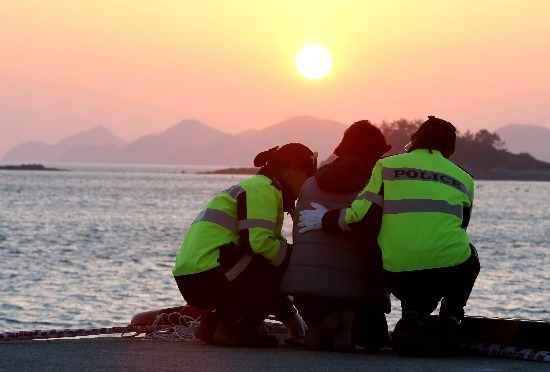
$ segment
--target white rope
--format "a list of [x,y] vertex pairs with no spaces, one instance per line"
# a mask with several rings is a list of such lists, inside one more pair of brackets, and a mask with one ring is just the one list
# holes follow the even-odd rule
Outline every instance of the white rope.
[[[146,340],[185,341],[201,341],[195,334],[200,324],[202,317],[195,318],[176,312],[171,313],[164,313],[158,314],[152,324],[153,326],[160,323],[173,325],[173,327],[148,333],[142,338]],[[274,321],[264,321],[264,327],[266,327],[270,333],[279,333],[283,334],[289,332],[282,323]]]
[[194,335],[200,323],[200,318],[197,319],[189,316],[178,313],[169,313],[171,314],[160,313],[153,322],[153,325],[156,325],[160,322],[166,323],[167,322],[174,326],[173,327],[148,333],[142,338],[145,340],[154,340],[177,341],[196,341],[200,340]]
[[550,352],[548,351],[525,348],[495,344],[489,344],[478,342],[463,344],[463,348],[470,351],[471,353],[483,356],[511,359],[517,359],[541,362],[550,362]]
[[137,334],[152,332],[170,327],[169,325],[152,325],[150,326],[137,326],[115,327],[107,328],[85,329],[66,329],[58,330],[54,329],[48,330],[21,331],[13,332],[6,332],[0,333],[0,341],[20,340],[43,339],[55,338],[78,337],[97,335],[122,334],[133,332]]

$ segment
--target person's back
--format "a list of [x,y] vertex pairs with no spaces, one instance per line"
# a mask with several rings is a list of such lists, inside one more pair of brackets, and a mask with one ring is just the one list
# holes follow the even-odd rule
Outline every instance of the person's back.
[[286,266],[289,246],[281,232],[284,212],[292,213],[296,198],[304,181],[313,175],[317,168],[316,154],[300,143],[290,143],[281,147],[277,146],[258,154],[254,159],[254,166],[261,167],[258,173],[219,193],[199,213],[182,242],[172,273],[182,296],[188,304],[211,312],[202,319],[195,335],[205,343],[242,347],[276,347],[279,343],[277,339],[260,331],[259,327],[267,315],[273,314],[289,328],[292,333],[303,334],[305,325],[287,295],[279,292],[280,280]]
[[[384,312],[389,312],[390,305],[389,296],[382,281],[380,252],[375,240],[365,241],[361,233],[332,235],[321,231],[313,231],[307,234],[298,234],[297,218],[295,218],[293,237],[294,246],[288,268],[282,280],[282,290],[293,296],[295,305],[310,328],[306,335],[306,346],[315,349],[349,350],[356,344],[373,349],[383,346],[387,339],[387,325]],[[320,168],[315,175],[304,183],[297,204],[295,216],[302,210],[309,208],[311,202],[317,202],[332,208],[343,208],[353,201],[369,180],[373,166],[380,157],[391,148],[380,130],[365,120],[354,123],[347,129],[341,142],[334,152],[338,157],[332,162]]]
[[[281,286],[282,290],[292,295],[319,296],[380,303],[386,299],[385,290],[380,280],[373,282],[372,275],[379,275],[380,255],[373,249],[369,249],[357,234],[331,234],[321,231],[314,231],[309,234],[298,234],[298,218],[295,218],[293,236],[294,247],[288,268],[283,278]],[[330,209],[338,209],[347,207],[367,184],[373,164],[369,164],[354,156],[343,156],[320,168],[314,177],[310,178],[304,183],[296,206],[295,215],[304,209],[310,208],[310,202],[321,202]]]
[[380,221],[380,229],[369,233],[377,238],[382,254],[385,282],[389,290],[401,303],[402,317],[396,324],[392,342],[399,355],[408,356],[421,356],[428,352],[428,346],[434,343],[426,338],[425,323],[441,301],[436,331],[435,352],[440,355],[455,355],[460,352],[460,323],[464,316],[464,309],[480,269],[477,254],[466,233],[472,211],[474,192],[472,176],[447,159],[455,152],[456,129],[451,123],[433,116],[429,117],[411,136],[411,142],[406,146],[407,153],[380,159],[374,168],[369,183],[348,208],[341,210],[335,209],[328,211],[323,205],[312,205],[315,210],[304,210],[300,213],[299,232],[304,233],[319,229],[335,232],[365,230],[375,221]]
[[[473,198],[473,179],[469,174],[444,157],[438,150],[416,149],[408,153],[391,156],[380,160],[377,166],[382,168],[374,173],[382,175],[382,182],[384,193],[384,211],[378,241],[383,253],[384,269],[393,272],[399,272],[447,267],[463,263],[470,255],[469,238],[463,225],[464,210],[471,209]],[[374,181],[372,185],[373,189],[379,186]]]

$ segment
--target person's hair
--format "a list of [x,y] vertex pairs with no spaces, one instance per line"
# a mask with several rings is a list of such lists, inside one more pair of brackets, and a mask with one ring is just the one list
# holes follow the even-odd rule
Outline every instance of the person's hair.
[[308,147],[300,143],[290,143],[282,146],[281,147],[277,146],[265,151],[259,153],[254,159],[254,166],[258,167],[262,167],[263,173],[268,172],[278,174],[284,169],[288,167],[294,162],[299,164],[301,168],[306,174],[309,177],[313,176],[317,168],[317,153],[312,152]]
[[428,120],[423,123],[418,129],[411,134],[411,145],[407,152],[417,149],[422,149],[435,150],[439,151],[443,154],[447,152],[454,153],[456,141],[456,128],[449,122],[434,116],[428,116]]
[[367,120],[362,120],[355,122],[346,129],[339,145],[334,149],[333,153],[338,156],[349,155],[354,155],[361,158],[379,158],[385,153],[389,151],[392,147],[391,145],[387,144],[386,139],[381,130],[372,124]]

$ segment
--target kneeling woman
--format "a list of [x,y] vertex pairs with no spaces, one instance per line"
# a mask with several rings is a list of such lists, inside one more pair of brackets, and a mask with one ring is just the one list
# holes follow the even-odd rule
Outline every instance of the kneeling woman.
[[[331,234],[321,231],[313,231],[299,235],[298,218],[295,218],[293,239],[294,247],[287,271],[282,280],[281,287],[284,292],[292,295],[296,306],[309,327],[304,342],[309,349],[349,351],[357,345],[374,351],[388,343],[388,329],[385,314],[391,310],[389,296],[382,280],[382,264],[380,250],[375,239],[365,240],[362,230],[352,234]],[[374,166],[381,156],[391,149],[380,129],[373,125],[367,120],[360,120],[347,128],[340,143],[334,151],[336,158],[333,162],[323,165],[314,176],[305,182],[297,202],[296,213],[309,208],[311,202],[320,203],[330,208],[344,208],[352,202],[369,181]]]
[[259,331],[259,327],[267,315],[272,314],[293,329],[305,327],[288,297],[279,291],[279,284],[288,261],[289,246],[282,234],[284,212],[292,213],[303,182],[315,173],[317,165],[316,154],[300,143],[291,143],[280,147],[276,147],[258,154],[254,160],[254,165],[261,168],[257,174],[223,191],[213,198],[198,215],[186,235],[176,259],[173,275],[183,297],[187,303],[196,307],[215,311],[202,320],[196,335],[205,342],[231,346],[254,347],[275,347],[279,344],[276,339]]

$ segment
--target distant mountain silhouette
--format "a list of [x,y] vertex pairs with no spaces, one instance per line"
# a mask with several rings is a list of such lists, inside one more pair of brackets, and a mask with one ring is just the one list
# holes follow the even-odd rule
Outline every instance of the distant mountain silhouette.
[[103,126],[98,126],[87,131],[68,136],[55,145],[48,145],[42,142],[32,141],[17,145],[4,156],[3,161],[40,162],[108,162],[111,156],[119,151],[126,146],[126,142],[116,136]]
[[[282,145],[291,142],[299,142],[305,144],[313,150],[319,152],[319,159],[325,159],[331,155],[333,150],[339,143],[347,126],[341,123],[332,120],[320,119],[310,116],[297,116],[268,127],[259,131],[248,139],[252,152],[253,156],[262,151],[277,145]],[[253,160],[249,158],[249,163]]]
[[[327,159],[341,139],[347,125],[334,121],[321,119],[309,116],[294,117],[260,130],[253,130],[232,134],[214,129],[205,124],[195,120],[184,120],[160,133],[145,135],[128,144],[116,137],[104,127],[100,126],[65,138],[56,145],[47,145],[41,142],[29,142],[18,145],[5,155],[3,161],[33,162],[43,163],[56,162],[153,164],[210,165],[238,167],[252,167],[253,159],[257,153],[275,146],[291,142],[302,142],[319,153],[320,163]],[[531,155],[525,154],[515,155],[503,148],[495,148],[483,141],[494,139],[492,133],[482,130],[483,136],[460,137],[457,142],[457,150],[452,160],[471,171],[477,179],[541,179],[550,180],[550,164],[534,159]],[[511,129],[515,134],[510,139],[506,134],[501,137],[512,152],[517,148],[513,140],[521,138],[524,133],[533,133],[533,137],[529,137],[528,149],[537,149],[540,145],[536,145],[541,138],[544,145],[549,141],[546,128],[531,126],[507,126],[500,129],[506,133]],[[382,124],[389,141],[399,153],[410,136],[410,131],[420,124],[419,120],[409,122],[403,118],[395,122]],[[523,153],[531,150],[518,150]]]
[[195,164],[199,165],[236,164],[243,146],[242,141],[233,135],[214,129],[196,120],[184,120],[161,133],[143,136],[128,145],[112,158],[111,162],[122,163],[161,164]]
[[214,129],[203,123],[195,120],[184,120],[160,133],[145,135],[127,145],[103,127],[99,127],[67,137],[55,145],[49,145],[39,142],[29,142],[18,145],[6,154],[3,161],[44,162],[122,163],[137,164],[182,164],[205,165],[251,166],[256,154],[274,146],[292,142],[302,142],[319,153],[321,159],[328,157],[341,138],[346,125],[333,121],[315,118],[310,116],[299,116],[284,121],[261,130],[251,130],[235,134],[231,134]]
[[124,163],[217,165],[251,165],[256,154],[269,148],[291,142],[302,142],[326,157],[330,154],[340,139],[346,126],[337,122],[306,116],[301,116],[289,119],[261,130],[252,130],[233,135],[212,128],[196,120],[185,120],[161,133],[142,137],[127,146],[112,158],[113,162]]
[[455,163],[469,171],[476,179],[488,179],[493,180],[497,179],[508,180],[541,180],[550,181],[550,163],[539,160],[527,153],[513,154],[504,149],[499,149],[482,142],[468,140],[459,137],[457,140],[456,150],[451,159]]
[[252,130],[246,130],[235,134],[235,136],[243,140],[248,140],[252,137],[257,134],[258,130],[254,129],[250,129]]
[[522,153],[528,153],[540,160],[550,162],[550,129],[541,126],[531,125],[510,124],[499,128],[495,131],[501,138],[505,142],[507,150],[515,154]]

